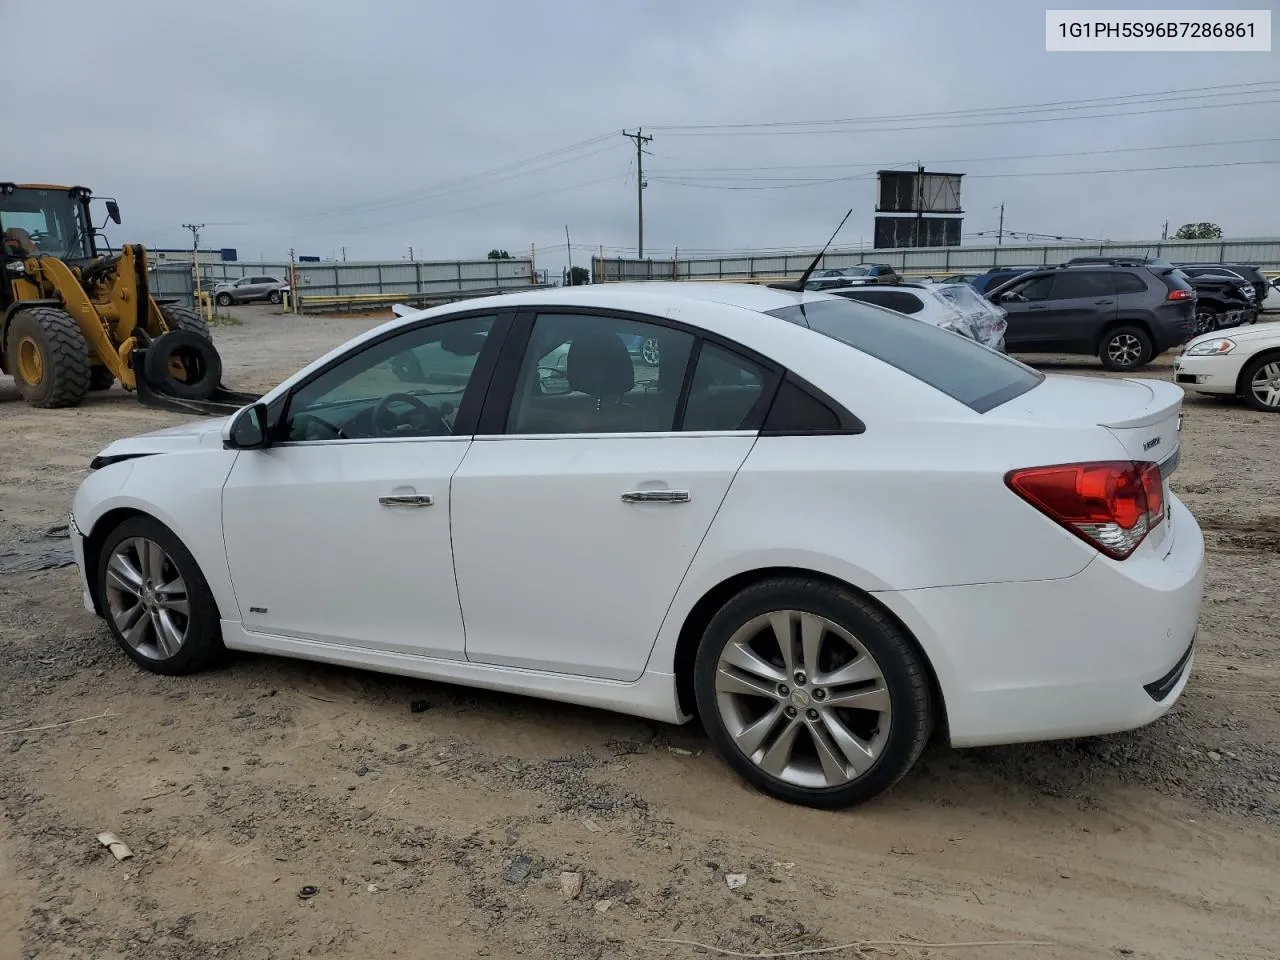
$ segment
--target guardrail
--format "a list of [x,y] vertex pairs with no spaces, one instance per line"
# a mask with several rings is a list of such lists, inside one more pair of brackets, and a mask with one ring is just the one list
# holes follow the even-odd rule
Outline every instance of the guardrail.
[[366,309],[384,306],[388,307],[400,303],[425,308],[464,300],[473,299],[537,288],[532,285],[526,287],[511,288],[511,287],[461,291],[444,291],[421,293],[358,294],[350,295],[323,295],[301,294],[297,297],[298,313],[304,313]]

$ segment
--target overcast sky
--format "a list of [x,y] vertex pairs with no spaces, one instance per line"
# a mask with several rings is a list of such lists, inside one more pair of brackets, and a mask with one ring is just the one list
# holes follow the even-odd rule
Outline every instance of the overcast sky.
[[[1008,229],[1069,236],[1146,239],[1186,221],[1215,220],[1229,236],[1280,235],[1280,166],[1255,162],[1280,159],[1280,54],[1066,54],[1044,52],[1044,4],[1025,0],[761,2],[750,0],[432,3],[421,0],[112,0],[0,0],[0,58],[5,78],[4,179],[81,183],[120,200],[125,220],[110,239],[174,248],[190,242],[183,222],[206,222],[201,245],[238,248],[242,259],[298,254],[355,258],[472,258],[500,246],[519,256],[537,244],[539,265],[561,269],[567,223],[579,264],[596,248],[634,254],[636,239],[634,145],[620,133],[642,124],[654,138],[645,161],[646,254],[820,245],[849,206],[855,210],[837,245],[871,239],[877,167],[915,164],[964,174],[965,234],[994,229],[1002,201]],[[1045,112],[974,112],[1141,94],[1147,100]],[[858,124],[729,132],[722,125],[851,118]],[[1240,165],[1104,175],[1030,176],[1025,174],[1229,163]],[[1161,7],[1276,7],[1275,0],[1230,4],[1162,0]],[[680,125],[721,125],[721,129],[677,130]]]

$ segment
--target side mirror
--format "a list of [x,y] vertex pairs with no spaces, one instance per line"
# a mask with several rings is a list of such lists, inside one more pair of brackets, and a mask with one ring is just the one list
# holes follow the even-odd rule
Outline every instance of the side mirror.
[[228,446],[233,449],[244,450],[265,448],[271,445],[270,431],[268,421],[268,410],[265,404],[259,402],[242,410],[235,418],[231,425],[228,438]]
[[108,216],[118,226],[121,222],[121,217],[118,203],[114,200],[106,200],[105,204]]

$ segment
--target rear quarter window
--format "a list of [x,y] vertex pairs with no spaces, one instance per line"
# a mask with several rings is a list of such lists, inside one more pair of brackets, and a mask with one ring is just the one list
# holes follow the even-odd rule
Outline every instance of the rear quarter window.
[[807,327],[869,355],[925,383],[981,414],[1029,391],[1044,380],[1044,375],[1006,356],[959,335],[868,303],[840,298],[802,303],[767,312],[772,316]]

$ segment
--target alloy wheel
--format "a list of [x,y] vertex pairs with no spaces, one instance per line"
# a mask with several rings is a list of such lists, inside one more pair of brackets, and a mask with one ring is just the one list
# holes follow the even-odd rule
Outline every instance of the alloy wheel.
[[1142,347],[1137,337],[1128,333],[1123,333],[1112,338],[1109,342],[1107,348],[1108,357],[1119,367],[1127,367],[1135,365],[1141,357]]
[[187,586],[173,559],[154,541],[139,537],[121,541],[111,553],[106,570],[106,596],[109,613],[124,640],[141,655],[152,660],[167,660],[177,655],[185,642],[190,624],[190,607]]
[[740,752],[766,774],[792,786],[814,789],[839,787],[858,779],[876,765],[889,735],[892,703],[882,669],[867,649],[851,632],[825,617],[799,610],[783,610],[752,618],[732,635],[720,653],[715,676],[716,706],[726,730]]
[[659,341],[654,338],[645,338],[641,345],[641,355],[644,362],[648,365],[653,366],[657,366],[660,361],[660,348]]
[[1272,361],[1261,366],[1254,374],[1250,383],[1250,390],[1262,406],[1274,409],[1280,408],[1280,361]]
[[1205,310],[1201,310],[1196,313],[1195,331],[1198,334],[1209,332],[1215,329],[1217,325],[1217,315],[1213,311]]

